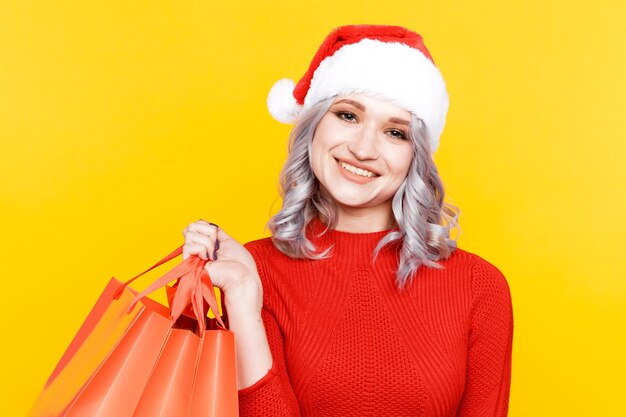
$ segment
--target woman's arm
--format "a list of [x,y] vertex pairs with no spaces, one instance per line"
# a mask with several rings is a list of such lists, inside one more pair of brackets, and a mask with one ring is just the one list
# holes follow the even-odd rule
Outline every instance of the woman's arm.
[[272,367],[273,360],[269,346],[261,312],[255,309],[250,311],[240,308],[235,308],[229,304],[229,300],[227,297],[225,302],[228,313],[229,328],[235,335],[235,343],[237,366],[237,385],[239,390],[252,386],[267,374]]
[[272,314],[268,310],[263,309],[262,316],[273,358],[271,369],[267,372],[265,376],[254,384],[239,391],[239,417],[256,416],[279,417],[283,416],[288,417],[300,416],[299,405],[290,382],[285,364],[283,342],[280,330]]
[[[239,417],[254,416],[276,417],[287,416],[291,417],[300,416],[299,404],[292,388],[287,371],[284,352],[284,343],[280,327],[266,301],[272,294],[261,257],[253,244],[248,243],[244,245],[253,256],[263,289],[263,306],[261,310],[261,322],[256,324],[261,326],[265,336],[262,359],[258,359],[258,353],[252,345],[243,347],[248,354],[248,358],[241,358],[242,364],[252,361],[263,360],[263,365],[249,364],[247,369],[242,376],[246,382],[240,384],[239,397]],[[242,339],[236,342],[237,350],[241,344],[246,344],[246,340]],[[266,370],[261,378],[257,380],[257,371]],[[234,324],[229,315],[229,321],[232,330]],[[267,351],[271,353],[268,367]],[[236,341],[238,336],[237,329],[234,329]],[[263,344],[260,335],[258,343]],[[250,385],[253,380],[257,381]]]
[[476,417],[480,416],[501,417],[507,416],[511,378],[511,360],[513,333],[513,312],[509,286],[503,274],[494,266],[481,258],[473,265],[472,278],[473,299],[465,389],[456,417]]

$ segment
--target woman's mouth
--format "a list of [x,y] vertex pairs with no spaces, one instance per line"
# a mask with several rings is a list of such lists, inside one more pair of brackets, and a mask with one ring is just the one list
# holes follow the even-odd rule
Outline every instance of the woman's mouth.
[[362,184],[370,182],[380,176],[370,171],[355,167],[342,161],[336,159],[339,169],[343,176],[352,181]]

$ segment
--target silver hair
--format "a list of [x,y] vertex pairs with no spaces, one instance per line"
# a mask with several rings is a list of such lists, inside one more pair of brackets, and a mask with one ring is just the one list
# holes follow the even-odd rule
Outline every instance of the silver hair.
[[[412,114],[408,137],[413,147],[413,156],[407,176],[394,195],[391,208],[399,231],[391,231],[379,241],[373,253],[373,261],[384,246],[394,241],[401,243],[399,266],[396,275],[396,285],[401,289],[411,283],[415,272],[422,265],[439,269],[444,268],[435,261],[448,258],[456,248],[456,241],[461,232],[458,220],[460,209],[444,201],[444,188],[431,154],[427,130],[422,120]],[[334,101],[334,95],[302,112],[290,134],[288,144],[288,156],[279,177],[280,193],[283,201],[281,210],[270,218],[266,226],[271,232],[273,245],[288,257],[317,260],[327,258],[332,246],[320,253],[305,235],[306,226],[311,219],[318,214],[324,219],[328,229],[334,229],[338,221],[335,202],[321,193],[319,183],[311,168],[311,151],[314,134],[317,126]],[[451,228],[457,228],[459,233],[454,240],[449,238]]]

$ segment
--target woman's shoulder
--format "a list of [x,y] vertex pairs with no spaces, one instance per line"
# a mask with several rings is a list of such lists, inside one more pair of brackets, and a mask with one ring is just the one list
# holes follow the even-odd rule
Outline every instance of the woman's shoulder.
[[274,264],[283,264],[289,261],[289,258],[276,248],[271,237],[265,237],[263,238],[255,239],[248,242],[243,245],[253,256],[257,264],[257,267],[261,267],[271,269]]
[[251,252],[254,252],[266,254],[268,250],[274,247],[272,242],[271,237],[267,237],[263,238],[260,238],[249,241],[242,245]]
[[510,299],[510,287],[507,279],[499,267],[485,257],[461,248],[456,248],[453,254],[444,262],[450,262],[450,265],[461,265],[470,270],[471,287],[475,298],[482,296],[494,296],[503,299]]
[[495,281],[502,281],[505,285],[507,281],[501,269],[493,263],[493,261],[486,257],[462,248],[457,247],[448,259],[438,261],[444,267],[449,266],[467,268],[471,270],[473,279],[487,279]]
[[480,255],[476,253],[460,247],[456,247],[452,253],[449,258],[448,258],[439,262],[450,262],[470,264],[476,264],[496,266],[484,255]]

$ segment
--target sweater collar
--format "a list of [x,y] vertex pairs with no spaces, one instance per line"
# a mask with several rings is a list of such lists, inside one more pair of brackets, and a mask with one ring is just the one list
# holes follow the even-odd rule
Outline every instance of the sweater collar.
[[[307,225],[306,234],[308,239],[317,247],[320,252],[333,245],[335,246],[330,253],[333,258],[340,261],[346,260],[358,263],[371,263],[373,259],[374,250],[381,239],[391,231],[399,231],[399,226],[379,231],[359,233],[359,232],[340,231],[332,229],[326,230],[327,226],[315,215]],[[378,260],[382,257],[387,258],[395,252],[391,248],[398,243],[392,245],[388,244],[379,251]]]

